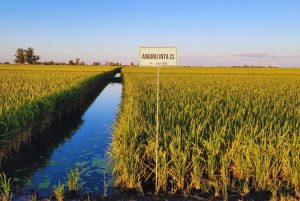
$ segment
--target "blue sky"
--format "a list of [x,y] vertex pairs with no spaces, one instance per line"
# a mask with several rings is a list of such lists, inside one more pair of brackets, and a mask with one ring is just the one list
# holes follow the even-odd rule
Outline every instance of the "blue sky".
[[18,47],[26,48],[30,46],[34,47],[37,53],[41,56],[42,60],[67,61],[78,57],[89,63],[96,61],[120,61],[124,63],[138,62],[138,47],[143,46],[177,46],[179,53],[179,64],[184,65],[251,65],[294,66],[300,66],[300,0],[294,0],[161,0],[0,0],[0,62],[8,61],[13,62],[15,51]]

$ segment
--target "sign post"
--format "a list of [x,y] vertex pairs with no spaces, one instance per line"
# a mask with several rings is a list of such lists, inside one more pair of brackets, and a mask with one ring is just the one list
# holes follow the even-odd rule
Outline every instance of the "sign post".
[[156,110],[156,120],[155,153],[155,190],[157,194],[159,190],[158,176],[159,160],[158,152],[159,153],[159,106],[160,84],[160,66],[177,66],[178,62],[177,49],[176,47],[141,47],[140,50],[139,56],[140,60],[139,62],[139,66],[150,66],[157,67],[157,77]]
[[157,63],[157,93],[156,114],[156,178],[155,183],[156,181],[155,190],[157,194],[158,192],[158,157],[159,141],[159,91],[160,87],[159,85],[160,79],[160,74],[159,76],[160,70],[160,65],[161,64]]

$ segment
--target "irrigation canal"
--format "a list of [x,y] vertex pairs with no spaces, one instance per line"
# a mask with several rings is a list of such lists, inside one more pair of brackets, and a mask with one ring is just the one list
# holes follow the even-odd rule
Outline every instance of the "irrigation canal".
[[[71,169],[78,168],[85,171],[81,174],[80,191],[82,193],[90,192],[96,195],[102,195],[106,187],[109,193],[112,189],[113,179],[111,175],[112,170],[107,153],[111,141],[112,131],[112,127],[117,115],[118,109],[121,99],[122,87],[122,83],[114,83],[110,82],[101,92],[101,88],[96,96],[85,109],[77,114],[73,115],[62,122],[60,122],[53,128],[42,135],[32,140],[30,144],[23,145],[19,151],[10,155],[8,158],[1,161],[1,169],[9,176],[13,178],[13,186],[18,188],[15,190],[20,194],[28,194],[34,191],[40,196],[48,196],[52,193],[52,188],[59,183],[65,183],[67,179],[66,175]],[[117,75],[116,80],[120,80]]]

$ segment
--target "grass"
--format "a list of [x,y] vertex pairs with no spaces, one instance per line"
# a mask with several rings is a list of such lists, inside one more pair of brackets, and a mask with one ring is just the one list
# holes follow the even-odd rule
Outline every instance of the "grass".
[[70,173],[67,174],[67,185],[70,192],[78,192],[79,188],[79,183],[80,175],[86,170],[84,169],[81,171],[80,172],[78,168],[76,168],[72,170],[71,169]]
[[60,181],[59,183],[56,187],[55,185],[53,192],[54,196],[55,197],[57,201],[63,201],[64,195],[64,185],[60,184]]
[[77,97],[92,83],[104,77],[106,73],[113,70],[115,68],[107,67],[62,67],[52,66],[48,67],[29,65],[1,65],[0,70],[0,146],[11,140],[19,132],[24,130],[34,122],[38,122],[47,117],[48,113],[59,109],[63,110],[64,106],[70,104]]
[[[80,172],[78,168],[75,168],[70,171],[67,175],[67,180],[66,184],[62,184],[59,182],[57,186],[54,186],[53,190],[53,194],[56,200],[59,201],[64,201],[65,187],[66,185],[71,194],[78,193],[79,189],[79,184],[80,176],[86,169],[81,170]],[[1,172],[0,175],[0,191],[1,201],[10,201],[12,197],[11,186],[11,178],[7,177],[5,173]],[[34,192],[30,195],[29,200],[33,201],[38,200],[37,194]],[[89,195],[87,195],[87,199],[89,200]],[[46,200],[51,200],[51,197],[48,199]]]
[[[300,196],[300,69],[214,68],[161,68],[161,74],[159,116],[160,120],[157,181],[159,192],[165,192],[174,193],[179,191],[187,193],[194,191],[207,192],[226,198],[229,194],[235,193],[245,195],[253,191],[260,191],[271,192],[275,198],[282,194],[286,194],[295,197]],[[124,89],[120,113],[115,126],[112,143],[111,154],[115,163],[114,170],[116,185],[121,187],[132,188],[143,193],[146,188],[154,189],[156,173],[155,168],[155,143],[156,83],[156,68],[122,68]]]
[[37,201],[38,200],[37,197],[36,193],[32,193],[29,198],[30,201]]
[[1,200],[3,201],[7,201],[11,200],[12,195],[11,194],[11,179],[7,177],[5,173],[1,172],[0,175],[0,186]]

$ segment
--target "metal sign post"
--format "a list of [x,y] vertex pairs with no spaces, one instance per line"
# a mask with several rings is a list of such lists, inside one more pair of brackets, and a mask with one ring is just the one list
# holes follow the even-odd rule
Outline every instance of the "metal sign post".
[[156,110],[156,171],[155,190],[157,194],[158,192],[158,157],[159,141],[159,91],[160,73],[160,65],[161,64],[157,63],[157,91]]
[[160,84],[160,66],[177,66],[178,62],[178,56],[177,47],[140,47],[139,52],[139,66],[145,67],[146,66],[157,67],[157,78],[156,111],[156,131],[154,131],[156,136],[155,137],[155,190],[157,194],[159,190],[159,173],[158,175],[159,167],[159,131],[160,133],[159,126],[159,106]]

